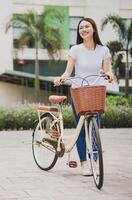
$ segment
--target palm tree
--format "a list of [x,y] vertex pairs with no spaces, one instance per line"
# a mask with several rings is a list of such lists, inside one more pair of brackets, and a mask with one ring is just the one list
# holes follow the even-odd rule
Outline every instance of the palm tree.
[[120,68],[122,64],[123,54],[121,51],[123,47],[121,43],[119,41],[115,40],[116,41],[111,41],[107,43],[107,45],[109,48],[111,53],[112,59],[112,69],[118,80],[119,76],[119,72],[118,74]]
[[129,25],[127,25],[125,20],[123,19],[118,15],[108,15],[102,20],[102,24],[101,26],[102,30],[103,30],[105,26],[109,23],[111,24],[113,28],[118,34],[120,46],[122,46],[122,48],[118,51],[124,51],[126,55],[126,59],[125,76],[125,94],[127,98],[129,94],[129,55],[131,55],[132,43],[132,20],[131,20]]
[[35,102],[39,101],[40,86],[39,81],[39,65],[38,50],[40,46],[40,45],[44,48],[48,50],[48,53],[52,60],[53,59],[55,58],[55,54],[61,49],[61,41],[62,43],[61,37],[60,28],[63,18],[63,14],[59,12],[59,10],[52,8],[50,8],[44,11],[43,11],[41,15],[39,15],[35,12],[31,11],[29,11],[21,15],[16,14],[12,16],[12,17],[9,21],[6,26],[6,31],[7,31],[12,27],[19,27],[23,29],[22,33],[20,37],[16,43],[16,48],[23,48],[24,45],[28,45],[31,41],[34,43],[36,56],[35,61],[35,81],[34,85],[35,89]]

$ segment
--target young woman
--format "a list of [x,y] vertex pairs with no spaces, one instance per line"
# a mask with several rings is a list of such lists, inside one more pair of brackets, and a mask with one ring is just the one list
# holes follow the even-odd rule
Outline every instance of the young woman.
[[[63,73],[61,77],[56,78],[54,81],[55,86],[59,86],[59,85],[63,84],[63,79],[67,77],[70,77],[73,71],[74,67],[75,67],[75,77],[85,77],[91,75],[98,75],[102,69],[104,73],[105,73],[107,78],[111,81],[112,81],[112,75],[110,71],[110,53],[108,47],[102,45],[99,36],[96,24],[94,20],[90,18],[84,18],[80,20],[80,21],[77,28],[77,40],[76,45],[72,46],[68,54],[68,58],[67,65],[65,72]],[[86,156],[86,148],[85,135],[84,130],[82,130],[76,144],[81,164],[82,171],[82,175],[91,175],[90,166],[88,166],[88,164]],[[72,86],[73,87],[77,85],[80,86],[82,80],[76,79],[75,78],[74,83]],[[75,117],[75,122],[77,123],[79,119],[79,118],[76,113],[74,107],[72,103],[73,110]],[[95,77],[91,77],[89,81],[89,83],[94,81]]]

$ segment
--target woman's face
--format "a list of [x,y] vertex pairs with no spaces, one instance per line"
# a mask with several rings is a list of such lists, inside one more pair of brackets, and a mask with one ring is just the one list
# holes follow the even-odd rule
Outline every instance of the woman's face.
[[87,21],[82,21],[79,25],[79,33],[82,38],[83,39],[85,39],[83,40],[89,39],[93,37],[93,33],[94,33],[93,27],[91,23]]

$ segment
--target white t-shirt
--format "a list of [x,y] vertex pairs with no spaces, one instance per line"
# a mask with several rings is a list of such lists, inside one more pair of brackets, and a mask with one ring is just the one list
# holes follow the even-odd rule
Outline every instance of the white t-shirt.
[[[99,74],[102,69],[102,64],[103,60],[104,60],[111,57],[108,47],[99,45],[96,45],[96,46],[95,50],[89,50],[89,49],[85,47],[83,43],[80,44],[72,46],[70,50],[69,51],[68,55],[75,59],[75,77],[84,77],[92,75],[99,75]],[[72,87],[82,86],[82,80],[77,78],[77,79],[72,80],[75,82],[72,85]],[[97,79],[97,76],[93,76],[88,78],[87,79],[89,85],[94,83],[95,79]],[[86,80],[85,82],[84,80],[83,85],[87,85]],[[96,84],[96,85],[100,84],[100,83],[99,79]]]

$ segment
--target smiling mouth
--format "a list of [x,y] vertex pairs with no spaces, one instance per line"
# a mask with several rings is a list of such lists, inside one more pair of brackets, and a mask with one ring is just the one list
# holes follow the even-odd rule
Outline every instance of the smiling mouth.
[[88,32],[83,32],[82,35],[86,35],[90,33]]

